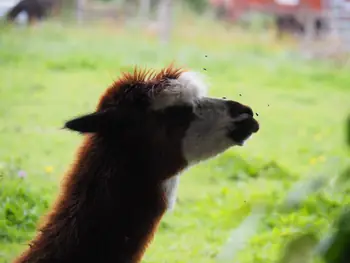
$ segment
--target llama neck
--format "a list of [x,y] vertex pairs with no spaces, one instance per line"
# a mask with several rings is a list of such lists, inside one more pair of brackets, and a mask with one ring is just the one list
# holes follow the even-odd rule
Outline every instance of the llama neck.
[[[150,169],[151,165],[137,156],[119,156],[118,151],[93,137],[88,137],[80,152],[78,160],[66,178],[61,197],[48,217],[40,233],[34,240],[31,247],[17,262],[45,263],[85,261],[107,263],[111,262],[118,263],[135,263],[140,261],[147,245],[151,240],[161,218],[166,209],[166,202],[162,188],[162,181],[158,179],[161,175],[153,173],[166,173],[167,169]],[[169,175],[161,174],[162,178],[170,177],[177,172],[168,170]]]

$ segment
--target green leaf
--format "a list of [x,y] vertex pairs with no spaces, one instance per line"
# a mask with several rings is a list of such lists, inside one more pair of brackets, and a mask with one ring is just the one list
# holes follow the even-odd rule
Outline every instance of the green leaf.
[[277,262],[282,263],[305,263],[312,262],[313,258],[313,249],[316,245],[318,241],[317,237],[313,234],[311,233],[307,233],[296,237],[287,243],[286,247],[285,248],[279,261]]

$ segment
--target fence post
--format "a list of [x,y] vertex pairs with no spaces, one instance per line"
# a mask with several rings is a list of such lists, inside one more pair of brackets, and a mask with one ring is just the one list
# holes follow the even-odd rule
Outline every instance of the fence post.
[[161,42],[165,44],[169,42],[170,40],[172,28],[172,3],[173,5],[172,0],[160,0],[158,8],[158,22],[160,26],[159,34],[160,40]]
[[76,19],[78,24],[81,24],[83,21],[84,12],[85,0],[76,0]]
[[149,19],[151,3],[151,0],[139,0],[139,17],[142,23],[148,20]]

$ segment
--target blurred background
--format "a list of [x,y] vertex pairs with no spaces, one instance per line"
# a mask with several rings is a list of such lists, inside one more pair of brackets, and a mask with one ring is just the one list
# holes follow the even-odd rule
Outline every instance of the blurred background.
[[81,141],[81,136],[59,129],[67,119],[94,110],[100,94],[124,71],[131,71],[135,65],[159,69],[171,63],[204,73],[210,84],[209,95],[230,98],[249,105],[256,111],[262,129],[244,147],[234,148],[215,158],[187,170],[182,177],[179,189],[179,198],[174,211],[165,215],[154,241],[146,253],[144,262],[198,262],[202,263],[225,262],[255,263],[288,262],[298,263],[317,262],[336,263],[349,262],[350,232],[348,207],[350,188],[347,180],[350,173],[350,63],[350,0],[100,0],[0,0],[0,263],[8,263],[24,248],[32,236],[41,217],[49,208],[57,193],[62,176],[68,168]]

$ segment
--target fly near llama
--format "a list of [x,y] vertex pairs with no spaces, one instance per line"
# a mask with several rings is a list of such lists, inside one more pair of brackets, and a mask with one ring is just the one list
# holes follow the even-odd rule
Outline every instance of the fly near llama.
[[70,263],[87,262],[110,263],[136,263],[140,262],[148,245],[152,240],[162,216],[173,201],[179,173],[187,167],[220,154],[232,146],[241,145],[254,133],[259,130],[259,123],[254,119],[252,109],[235,101],[206,97],[206,84],[197,74],[170,66],[159,71],[135,69],[133,73],[125,73],[107,89],[100,99],[96,111],[67,121],[64,128],[84,134],[84,140],[75,161],[65,177],[59,196],[50,212],[45,218],[37,234],[28,247],[14,262],[19,263]]

